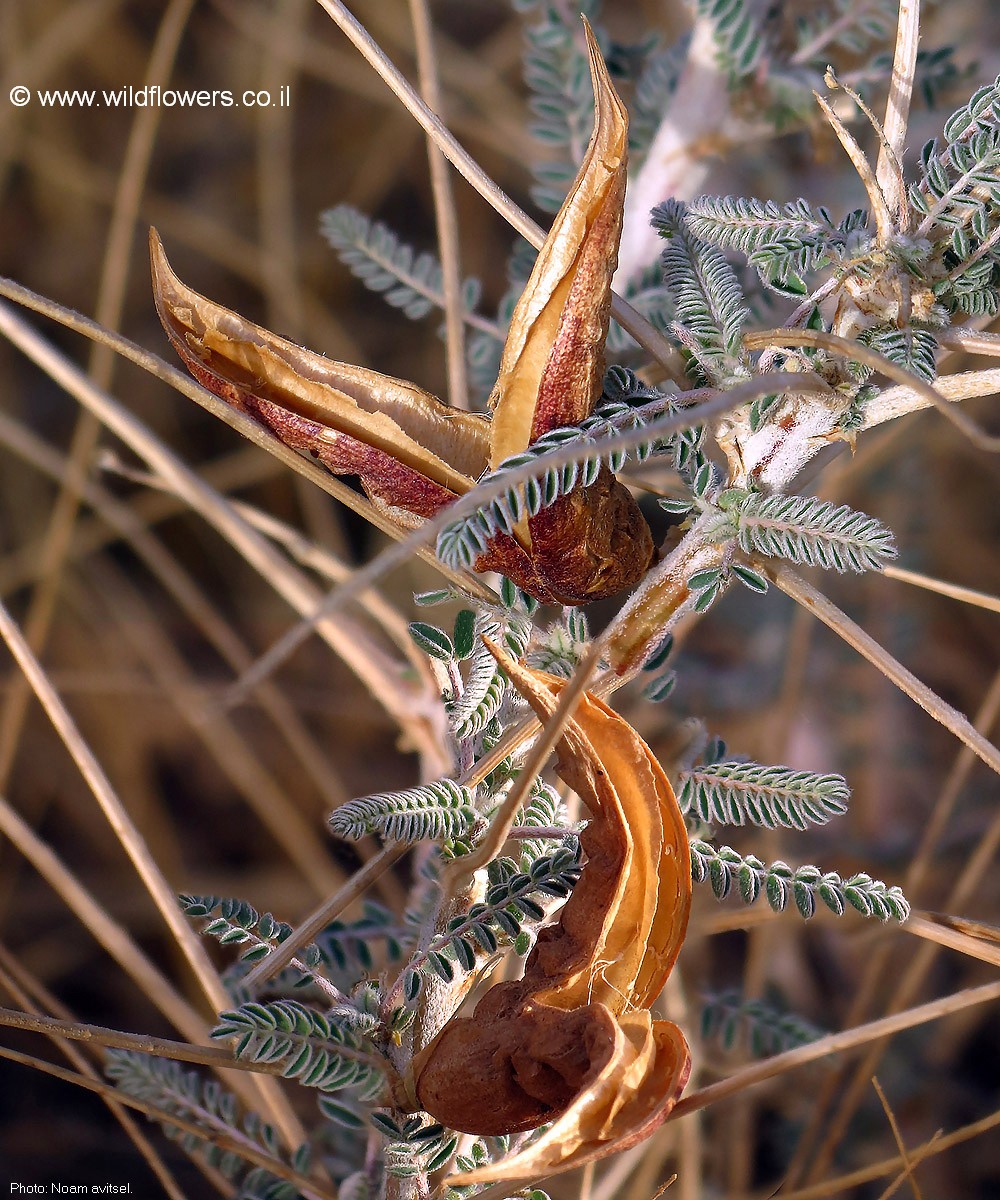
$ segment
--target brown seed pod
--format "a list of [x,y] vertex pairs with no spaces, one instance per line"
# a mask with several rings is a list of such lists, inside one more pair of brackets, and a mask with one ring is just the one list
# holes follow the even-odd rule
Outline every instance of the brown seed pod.
[[[552,1174],[629,1147],[650,1134],[666,1117],[687,1080],[691,1062],[686,1042],[677,1025],[652,1019],[648,1008],[663,987],[685,937],[691,897],[690,861],[685,826],[670,785],[653,754],[634,730],[600,700],[585,692],[558,750],[557,774],[581,797],[593,817],[580,837],[587,864],[557,923],[542,930],[520,980],[497,984],[484,995],[472,1018],[453,1018],[414,1062],[418,1102],[432,1117],[453,1128],[482,1135],[518,1132],[552,1121],[551,1128],[529,1147],[502,1162],[450,1178],[454,1186]],[[543,720],[551,716],[565,681],[518,665],[491,646],[513,682]]]
[[[579,173],[555,220],[513,316],[491,402],[493,419],[452,409],[415,385],[366,368],[335,362],[285,340],[186,287],[170,268],[155,229],[149,238],[156,310],[176,350],[195,378],[218,396],[262,423],[289,447],[316,458],[336,474],[357,474],[370,498],[402,526],[413,528],[469,491],[484,473],[554,428],[578,424],[592,413],[601,393],[613,274],[621,231],[625,184],[627,119],[587,25],[596,106],[594,131]],[[631,494],[605,468],[591,486],[574,490],[517,527],[513,536],[497,535],[475,563],[476,571],[500,571],[542,602],[577,604],[614,595],[641,579],[655,555],[650,531]]]

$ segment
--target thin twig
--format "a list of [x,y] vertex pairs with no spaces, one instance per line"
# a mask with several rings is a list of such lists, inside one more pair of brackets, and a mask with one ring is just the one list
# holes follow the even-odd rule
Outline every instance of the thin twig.
[[[295,167],[292,105],[271,104],[257,111],[257,156],[256,173],[263,286],[269,307],[269,327],[281,329],[297,340],[303,335],[304,315],[299,270],[294,198]],[[269,12],[266,48],[261,57],[262,71],[261,86],[274,96],[282,86],[287,86],[293,96],[296,82],[291,48],[304,30],[311,7],[307,0],[279,0]]]
[[808,609],[874,665],[892,682],[937,721],[948,729],[995,771],[1000,774],[1000,750],[986,739],[965,716],[948,704],[904,667],[877,642],[819,591],[788,566],[767,564],[763,567],[779,588]]
[[[889,1175],[904,1165],[900,1156],[896,1156],[869,1165],[852,1172],[800,1189],[781,1193],[781,1200],[825,1200],[830,1197],[843,1196],[856,1186]],[[941,1136],[937,1133],[922,1146],[914,1148],[911,1154],[911,1160],[915,1166],[926,1159],[1000,1126],[1000,1109],[988,1116],[959,1128],[950,1134]]]
[[281,850],[300,876],[320,895],[326,895],[344,879],[317,835],[316,827],[300,810],[289,795],[288,790],[257,755],[252,744],[225,715],[217,712],[182,656],[162,629],[128,574],[106,561],[90,565],[96,593],[102,599],[117,627],[119,639],[144,663],[161,689],[234,787],[238,789],[270,838],[273,846]]
[[0,1046],[0,1057],[29,1067],[141,1112],[162,1125],[180,1130],[202,1142],[217,1146],[295,1185],[310,1200],[336,1200],[336,1194],[266,1153],[247,1138],[234,1136],[221,1129],[210,1130],[173,1112],[158,1107],[146,1101],[139,1100],[108,1084],[62,1068],[37,1058]]
[[743,1068],[730,1077],[705,1087],[682,1098],[673,1109],[668,1119],[674,1120],[744,1091],[748,1088],[797,1068],[864,1045],[980,1004],[1000,1000],[1000,982],[994,982],[946,996],[883,1018],[827,1036]]
[[[937,914],[930,913],[912,912],[902,927],[906,931],[957,951],[968,956],[1000,967],[1000,943],[996,940],[1000,931],[990,927],[989,932],[992,936],[980,936],[947,923],[951,918],[934,919]],[[975,928],[975,923],[967,922],[970,930]]]
[[889,565],[882,567],[882,572],[886,577],[910,584],[963,602],[973,606],[1000,613],[1000,597],[992,595],[934,578],[924,574]]
[[[449,395],[451,405],[463,409],[468,409],[468,394],[465,363],[463,305],[458,224],[453,191],[447,161],[429,134],[427,146],[438,242],[442,271]],[[432,111],[440,111],[442,106],[432,24],[427,0],[408,0],[414,35],[420,89],[424,100]]]
[[[301,565],[310,569],[331,583],[341,583],[350,577],[353,570],[330,550],[313,540],[296,527],[257,506],[242,500],[232,499],[234,508],[251,526],[282,547]],[[382,593],[372,590],[359,598],[359,603],[408,660],[413,670],[431,685],[434,681],[425,656],[415,645],[407,623],[399,612]],[[166,487],[165,481],[149,472],[131,467],[110,450],[100,455],[99,464],[105,471],[166,495],[177,496]],[[0,411],[0,441],[9,427],[8,420]],[[338,803],[347,797],[341,796]]]
[[[840,1144],[850,1120],[859,1104],[868,1080],[875,1071],[885,1047],[884,1042],[876,1041],[857,1065],[841,1097],[839,1106],[824,1125],[824,1138],[813,1165],[812,1178],[829,1169],[836,1146]],[[949,911],[959,911],[964,908],[973,892],[987,872],[993,868],[1000,841],[1000,812],[996,812],[980,835],[973,852],[945,899],[944,908]],[[918,948],[907,960],[904,968],[894,976],[894,986],[888,1000],[889,1012],[897,1012],[916,995],[938,953],[938,947],[932,943]]]
[[915,375],[855,340],[821,331],[782,329],[756,331],[745,336],[744,342],[748,349],[762,349],[772,346],[792,345],[821,347],[868,366],[916,392],[928,403],[936,408],[976,446],[989,452],[1000,452],[1000,436],[988,436],[960,409],[951,404],[946,396]]
[[301,948],[309,942],[344,909],[357,898],[384,872],[388,870],[412,848],[409,844],[391,843],[378,853],[341,888],[294,928],[290,935],[247,973],[240,983],[251,993],[272,978],[291,962]]
[[[904,1179],[911,1176],[915,1165],[907,1151],[897,1120],[883,1089],[877,1078],[873,1076],[872,1082],[888,1122],[903,1163],[904,1170],[902,1175],[891,1185],[891,1190],[895,1190]],[[911,1184],[914,1195],[914,1200],[923,1200],[915,1180],[911,1180]],[[880,1200],[886,1200],[889,1192],[883,1194]]]
[[836,134],[848,155],[855,170],[866,190],[875,220],[878,241],[883,247],[889,243],[894,229],[892,218],[887,200],[863,151],[854,137],[836,114],[827,100],[815,91],[814,96],[824,115]]
[[[904,894],[913,897],[919,892],[937,853],[941,835],[951,819],[958,798],[977,762],[976,754],[967,746],[961,745],[932,808],[918,846],[910,861],[903,882]],[[816,1098],[807,1128],[800,1138],[788,1174],[789,1183],[800,1180],[806,1162],[820,1135],[829,1125],[828,1110],[840,1088],[839,1072],[834,1072],[825,1081]],[[859,986],[855,990],[846,1018],[849,1023],[859,1023],[871,1006],[878,987],[885,977],[890,958],[890,948],[884,941],[869,958]],[[1000,671],[997,671],[975,717],[975,727],[984,735],[989,734],[1000,713]],[[905,991],[897,988],[894,1003],[898,1009],[912,996],[927,964],[925,961],[906,983]],[[1000,841],[1000,822],[994,822],[995,830],[987,831],[986,850],[981,861],[988,864],[994,841]],[[956,887],[945,906],[957,909],[963,906],[962,895]],[[858,1070],[856,1087],[859,1092],[870,1074],[862,1076]],[[877,1058],[870,1056],[873,1072]],[[961,892],[968,895],[968,887],[962,886]],[[968,870],[961,879],[968,880]]]
[[41,1016],[8,1008],[0,1008],[0,1026],[38,1032],[54,1038],[88,1043],[98,1047],[122,1049],[167,1059],[240,1072],[280,1076],[282,1064],[235,1058],[230,1050],[218,1045],[199,1045],[146,1034],[136,1034],[87,1023]]
[[[454,138],[437,115],[428,107],[367,31],[339,0],[316,0],[356,47],[445,156],[465,178],[511,226],[536,248],[541,248],[545,236],[543,230],[506,195]],[[668,367],[677,360],[677,350],[667,338],[629,304],[616,294],[612,300],[611,315],[648,353]]]

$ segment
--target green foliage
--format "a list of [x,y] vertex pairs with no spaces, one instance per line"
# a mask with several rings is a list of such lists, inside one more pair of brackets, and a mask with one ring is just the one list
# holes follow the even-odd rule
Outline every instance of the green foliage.
[[451,1159],[458,1144],[458,1135],[436,1123],[425,1124],[422,1117],[417,1116],[398,1121],[386,1113],[375,1112],[370,1115],[371,1124],[386,1138],[385,1161],[387,1173],[397,1178],[410,1178],[440,1170]]
[[[892,60],[886,49],[897,22],[897,0],[811,0],[810,4],[777,6],[761,0],[696,0],[696,13],[711,23],[717,64],[726,75],[729,90],[742,101],[753,104],[756,119],[768,122],[776,132],[807,121],[813,111],[813,91],[821,87],[825,67],[848,56],[852,65],[851,76],[854,83],[882,87],[891,74]],[[928,104],[935,103],[942,89],[953,83],[958,74],[951,46],[924,49],[918,54],[917,73],[920,90]]]
[[727,572],[721,568],[706,568],[691,575],[687,581],[687,587],[695,598],[693,607],[695,612],[704,613],[712,605],[722,592],[727,580]]
[[[457,1155],[455,1161],[455,1170],[467,1172],[484,1166],[504,1156],[510,1148],[510,1138],[508,1134],[486,1139],[477,1139],[465,1153]],[[479,1190],[474,1187],[449,1187],[444,1190],[443,1200],[462,1200],[466,1197],[471,1197]],[[531,1200],[549,1200],[547,1194],[541,1191],[525,1189],[514,1194],[518,1196],[526,1196]]]
[[651,702],[657,703],[665,701],[673,692],[676,682],[676,672],[670,670],[657,676],[644,686],[642,693],[643,697]]
[[743,1044],[755,1058],[771,1056],[808,1043],[822,1036],[824,1031],[798,1015],[790,1013],[776,1003],[763,999],[745,998],[739,991],[730,990],[706,997],[701,1013],[701,1030],[703,1039],[719,1041],[728,1052]]
[[685,218],[687,226],[696,237],[722,250],[732,250],[744,255],[768,287],[782,294],[801,295],[806,291],[805,275],[828,265],[836,259],[850,257],[861,252],[869,240],[864,228],[866,216],[862,210],[853,211],[838,225],[824,206],[814,210],[806,200],[800,199],[780,206],[773,201],[729,196],[721,197],[701,196],[688,206]]
[[[241,1183],[235,1200],[300,1200],[301,1193],[298,1187],[291,1183],[277,1178],[262,1168],[257,1167],[249,1171]],[[292,1165],[301,1170],[297,1163],[293,1162]],[[342,1199],[338,1192],[338,1200]]]
[[[249,903],[240,899],[205,896],[180,895],[178,901],[187,916],[194,918],[208,918],[200,930],[203,935],[215,938],[224,946],[242,946],[239,961],[249,964],[257,962],[288,937],[291,932],[291,926],[274,918],[270,913],[260,913]],[[321,960],[321,953],[314,943],[302,949],[298,961],[308,968],[315,968]]]
[[[341,204],[325,212],[321,219],[321,231],[353,274],[362,280],[368,288],[381,294],[390,305],[401,310],[412,319],[420,319],[433,311],[445,308],[441,262],[429,252],[417,254],[384,224],[372,221],[350,205]],[[479,281],[471,278],[465,280],[462,289],[463,308],[467,315],[475,310],[480,294]]]
[[289,1162],[284,1158],[279,1137],[273,1128],[252,1112],[242,1112],[237,1098],[213,1079],[203,1079],[197,1072],[184,1069],[179,1062],[124,1050],[110,1049],[106,1051],[105,1073],[123,1093],[196,1125],[204,1130],[204,1138],[178,1128],[165,1120],[161,1122],[165,1135],[180,1144],[187,1153],[198,1158],[230,1180],[239,1182],[249,1195],[259,1195],[269,1200],[291,1200],[299,1194],[290,1185],[258,1167],[251,1169],[245,1159],[233,1151],[211,1144],[211,1136],[223,1132],[302,1172],[308,1171],[310,1154],[308,1145],[300,1146]]
[[504,647],[517,658],[526,651],[531,624],[524,618],[512,613],[501,619],[485,613],[476,619],[472,649],[467,658],[467,667],[463,689],[446,703],[450,722],[456,738],[465,739],[480,734],[497,715],[507,692],[506,680],[501,668],[483,642],[483,637]]
[[523,932],[525,922],[536,922],[545,918],[546,910],[535,897],[542,896],[565,898],[579,878],[580,866],[576,848],[562,847],[550,855],[535,860],[527,871],[518,871],[489,888],[484,900],[450,921],[446,931],[432,941],[425,952],[410,963],[404,979],[404,992],[411,1004],[420,995],[423,972],[430,970],[448,983],[455,977],[455,963],[465,971],[473,971],[481,954],[494,954],[502,943],[509,944]]
[[308,1087],[328,1092],[349,1088],[356,1089],[360,1099],[371,1100],[382,1092],[385,1082],[377,1055],[352,1026],[337,1023],[329,1017],[296,1001],[282,1000],[266,1003],[252,1002],[220,1014],[220,1023],[211,1033],[216,1040],[236,1039],[234,1053],[236,1058],[279,1066],[281,1074]]
[[586,615],[579,609],[567,608],[557,620],[552,622],[540,636],[537,647],[530,652],[527,661],[533,667],[564,678],[569,678],[580,661],[589,643],[590,635]]
[[[303,947],[289,970],[272,982],[276,988],[300,989],[314,980],[320,967],[324,966],[331,972],[370,971],[374,968],[379,944],[383,944],[386,961],[393,962],[401,956],[404,933],[388,909],[371,899],[365,899],[361,916],[352,921],[334,920],[317,935],[316,941]],[[206,919],[199,932],[219,941],[224,946],[241,948],[238,962],[245,966],[258,962],[286,939],[291,932],[291,925],[276,920],[270,913],[259,914],[253,906],[240,899],[209,896],[180,896],[179,901],[187,916]],[[243,972],[240,968],[231,978],[232,994],[239,997]]]
[[904,329],[886,328],[876,328],[865,332],[859,340],[866,344],[890,361],[928,382],[932,382],[936,375],[936,357],[938,349],[937,339],[931,330],[907,325]]
[[466,341],[466,367],[470,388],[475,396],[482,402],[489,396],[498,376],[504,340],[513,312],[514,306],[524,285],[507,290],[498,309],[498,326],[495,333],[477,329],[471,331]]
[[699,839],[691,839],[692,876],[696,883],[709,881],[717,898],[724,899],[734,887],[745,904],[753,904],[762,893],[774,911],[783,912],[791,898],[799,914],[807,920],[814,915],[818,899],[837,916],[843,915],[849,905],[864,916],[905,921],[909,913],[909,905],[898,886],[888,886],[862,872],[845,880],[835,872],[821,872],[815,865],[792,868],[780,860],[768,866],[752,854],[744,856],[728,846],[719,848]]
[[455,651],[453,643],[449,636],[437,627],[425,622],[412,622],[409,626],[409,633],[418,647],[429,656],[443,662],[447,662],[455,657]]
[[753,0],[696,0],[695,7],[698,15],[712,21],[718,63],[728,74],[731,83],[749,76],[755,71],[765,47],[762,23],[765,17],[765,10]]
[[664,669],[673,650],[674,642],[673,636],[668,633],[659,643],[643,664],[642,670],[653,677],[644,687],[642,694],[650,702],[659,702],[667,699],[672,692],[676,682],[676,673],[671,669]]
[[782,558],[804,565],[816,565],[841,572],[879,570],[896,555],[892,533],[872,516],[811,497],[756,493],[732,489],[719,500],[726,511],[738,545],[746,553]]
[[367,897],[363,903],[361,917],[351,921],[334,920],[317,936],[316,943],[324,962],[333,970],[372,972],[376,964],[375,952],[380,943],[384,943],[385,957],[390,963],[400,959],[402,952],[402,943],[407,935],[392,912],[383,905]]
[[770,829],[781,827],[803,830],[811,824],[824,824],[833,817],[846,812],[850,791],[843,777],[835,774],[818,774],[777,766],[763,766],[754,762],[711,761],[681,773],[682,786],[678,798],[683,812],[694,812],[703,822],[740,826],[748,823]]
[[796,57],[814,64],[821,70],[831,61],[830,51],[836,47],[857,56],[866,50],[875,42],[881,47],[891,35],[896,25],[897,9],[896,0],[824,0],[797,10],[798,43]]
[[647,55],[635,84],[630,108],[629,139],[630,159],[634,165],[642,162],[670,104],[684,60],[689,41],[686,37],[669,47],[659,48]]
[[377,834],[388,840],[408,842],[451,839],[462,835],[470,829],[476,818],[473,791],[449,779],[444,779],[394,792],[379,793],[354,799],[342,805],[331,814],[329,821],[333,833],[346,840],[358,840],[370,834]]
[[593,123],[594,104],[587,57],[580,36],[579,13],[594,19],[599,4],[593,0],[580,0],[572,5],[543,5],[540,23],[525,29],[524,76],[530,95],[530,105],[534,118],[530,131],[550,151],[550,156],[531,165],[536,182],[531,197],[539,207],[548,212],[556,212],[561,205],[586,150]]
[[[538,778],[533,785],[528,801],[515,816],[515,827],[549,829],[565,826],[566,808],[555,788]],[[522,839],[519,844],[519,853],[516,860],[512,858],[500,858],[490,864],[490,882],[496,883],[506,879],[517,873],[529,873],[535,862],[547,854],[551,848],[551,839],[540,837],[536,839]]]
[[686,223],[684,206],[677,201],[669,200],[653,209],[652,224],[668,242],[662,253],[664,281],[673,298],[675,309],[673,332],[708,381],[720,386],[748,376],[741,341],[743,326],[748,313],[736,274],[719,250],[694,235]]
[[943,129],[944,145],[933,139],[924,146],[921,155],[922,176],[909,190],[909,201],[917,222],[915,238],[930,238],[935,252],[928,271],[936,297],[948,310],[973,315],[994,315],[1000,308],[1000,260],[995,233],[1000,217],[1000,77],[993,84],[977,90],[969,101],[950,116]]
[[[484,638],[504,647],[517,658],[525,655],[531,631],[530,614],[538,603],[517,592],[508,581],[504,581],[507,586],[502,595],[507,612],[499,615],[494,609],[485,609],[478,614],[469,609],[462,609],[457,616],[452,637],[439,627],[425,622],[415,622],[410,625],[410,634],[425,653],[448,666],[448,683],[444,696],[450,726],[456,739],[463,742],[481,735],[498,714],[507,692],[506,681],[501,668],[484,644]],[[460,836],[463,831],[456,828],[453,833],[429,836]],[[338,819],[348,821],[355,810],[349,809],[347,815]],[[464,677],[459,668],[465,663]]]
[[539,602],[527,593],[518,588],[509,578],[501,577],[500,596],[501,602],[508,611],[530,617],[539,609]]

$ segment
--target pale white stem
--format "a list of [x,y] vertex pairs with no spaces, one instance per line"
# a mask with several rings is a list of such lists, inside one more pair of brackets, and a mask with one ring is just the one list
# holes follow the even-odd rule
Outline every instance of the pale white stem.
[[[899,385],[884,390],[866,405],[862,430],[866,430],[909,413],[931,407],[931,403],[926,394],[907,385]],[[988,370],[964,372],[938,378],[935,382],[935,390],[939,396],[951,403],[1000,393],[1000,367]]]
[[668,108],[636,176],[630,180],[625,203],[622,239],[615,282],[620,290],[657,259],[663,241],[650,224],[650,211],[669,198],[690,199],[699,194],[710,171],[710,149],[731,116],[726,78],[716,64],[717,48],[711,21],[702,18],[694,23],[688,56]]
[[914,374],[861,343],[836,334],[806,330],[783,329],[759,331],[746,335],[744,342],[748,349],[761,349],[774,345],[816,345],[866,365],[918,393],[979,448],[991,452],[1000,451],[1000,436],[988,436],[963,412],[948,402],[948,397]]
[[[939,337],[939,344],[952,350],[992,357],[1000,357],[1000,334],[959,326],[942,331]],[[994,233],[1000,237],[1000,225]]]

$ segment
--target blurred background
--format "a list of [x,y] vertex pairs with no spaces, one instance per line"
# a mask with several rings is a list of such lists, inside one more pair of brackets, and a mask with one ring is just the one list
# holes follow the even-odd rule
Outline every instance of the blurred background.
[[[344,202],[389,225],[419,251],[436,248],[425,136],[313,0],[0,0],[0,274],[97,319],[173,362],[151,302],[145,235],[155,224],[179,275],[200,292],[317,351],[411,379],[440,396],[447,387],[438,315],[411,322],[356,280],[320,233],[320,213]],[[278,674],[294,737],[254,702],[234,712],[222,730],[211,709],[238,671],[210,631],[220,621],[250,658],[266,649],[294,618],[273,588],[177,497],[130,474],[139,461],[85,417],[75,400],[0,337],[0,597],[33,638],[43,664],[176,891],[240,896],[293,922],[358,864],[353,851],[326,837],[323,818],[338,799],[414,782],[421,731],[376,695],[413,677],[397,641],[416,591],[436,582],[422,563],[394,574],[383,588],[392,611],[362,623],[378,669],[366,680],[314,638]],[[940,797],[954,803],[909,898],[919,908],[948,909],[959,881],[962,916],[1000,922],[998,780],[869,666],[773,591],[762,599],[738,588],[690,633],[677,658],[679,683],[667,706],[650,706],[630,690],[616,700],[656,749],[696,716],[736,754],[846,775],[854,791],[849,815],[803,835],[734,830],[730,841],[744,852],[902,883]],[[901,566],[994,595],[1000,593],[998,464],[928,412],[871,433],[809,488],[876,515],[897,534]],[[864,1017],[884,1013],[894,980],[922,946],[899,928],[821,914],[810,922],[718,902],[702,887],[682,977],[693,1021],[706,996],[731,989],[769,996],[823,1030],[843,1028],[871,957],[886,955]],[[167,973],[190,989],[171,940],[69,756],[5,652],[0,670],[0,791],[89,891]],[[183,397],[131,365],[95,354],[83,338],[31,314],[25,318],[214,486],[288,523],[349,567],[368,560],[384,538]],[[528,163],[540,157],[521,73],[526,27],[540,18],[499,0],[434,0],[431,7],[446,122],[492,177],[535,216]],[[6,987],[18,963],[80,1021],[172,1036],[164,1018],[100,948],[52,886],[8,841],[0,840],[0,1004],[24,1006]],[[951,705],[989,725],[997,713],[1000,615],[890,579],[823,578],[825,591]],[[0,1175],[17,1181],[132,1182],[132,1194],[156,1195],[148,1170],[96,1097],[0,1060]],[[908,1147],[994,1112],[1000,1102],[1000,1023],[989,1005],[896,1038],[876,1069]],[[702,1116],[706,1197],[768,1195],[790,1162],[828,1068],[781,1079]],[[830,132],[815,125],[714,159],[704,190],[828,204],[838,218],[865,198]],[[914,153],[953,108],[1000,71],[1000,14],[987,0],[959,0],[929,11],[923,44],[953,46],[965,75],[933,110],[916,109],[909,143]],[[179,108],[40,104],[36,89],[139,89],[153,77],[178,89],[289,90],[287,106]],[[482,280],[481,311],[491,316],[506,289],[512,231],[463,181],[455,180],[462,272]],[[89,502],[76,509],[60,488],[71,463],[143,521],[197,594],[188,606]],[[929,1161],[918,1174],[926,1198],[983,1200],[1000,1195],[1000,1141],[993,1132]],[[602,16],[617,43],[638,44],[651,30],[669,44],[688,26],[687,8],[674,0],[618,0]],[[830,1175],[896,1154],[891,1127],[871,1086],[833,1157]],[[416,79],[412,25],[405,0],[355,0],[353,10],[409,78]],[[910,1003],[991,979],[996,971],[944,950],[930,960]],[[703,1080],[744,1061],[748,1050],[705,1043]],[[652,1167],[617,1193],[648,1200],[669,1172],[651,1150]],[[193,1199],[210,1188],[170,1145],[162,1150]],[[40,1038],[4,1032],[2,1042],[46,1055]],[[304,832],[293,853],[275,828],[294,819]],[[878,1197],[887,1180],[828,1194]],[[406,866],[379,898],[401,902]],[[996,430],[993,399],[968,408]],[[8,100],[15,84],[35,93],[23,108]],[[553,1185],[553,1195],[577,1195],[580,1181]]]

